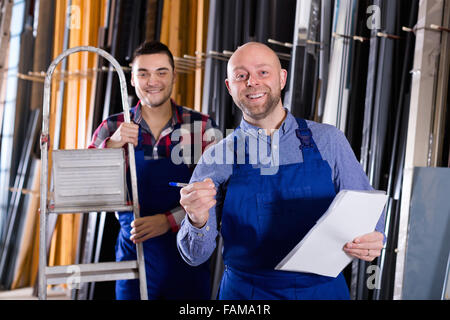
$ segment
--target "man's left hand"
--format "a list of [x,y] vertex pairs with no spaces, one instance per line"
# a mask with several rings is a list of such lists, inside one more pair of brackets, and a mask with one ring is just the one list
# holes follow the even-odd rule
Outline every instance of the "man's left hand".
[[161,235],[167,232],[170,228],[170,224],[165,214],[155,214],[157,215],[142,217],[135,220],[131,223],[131,235],[130,240],[134,243],[139,243],[151,238]]
[[372,261],[380,255],[383,247],[383,240],[384,238],[382,233],[376,231],[360,236],[356,238],[351,242],[346,243],[343,249],[349,255],[365,261]]

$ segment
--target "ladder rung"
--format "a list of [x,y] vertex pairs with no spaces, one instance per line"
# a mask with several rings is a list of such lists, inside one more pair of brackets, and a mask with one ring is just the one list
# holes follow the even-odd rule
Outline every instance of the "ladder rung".
[[133,206],[125,205],[105,205],[101,206],[87,206],[65,207],[57,207],[49,208],[48,214],[53,213],[61,214],[68,213],[79,213],[100,212],[104,211],[109,212],[114,212],[133,211]]
[[135,279],[139,278],[138,269],[138,264],[136,260],[131,261],[111,262],[88,264],[79,264],[71,265],[46,267],[45,271],[47,279],[47,284],[77,283],[90,282],[111,281],[125,279]]

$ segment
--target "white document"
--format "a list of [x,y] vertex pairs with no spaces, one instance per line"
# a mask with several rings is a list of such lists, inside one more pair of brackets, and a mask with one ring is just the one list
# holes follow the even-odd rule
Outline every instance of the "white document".
[[336,277],[354,258],[346,254],[343,250],[345,244],[357,237],[374,231],[388,198],[384,191],[365,191],[343,190],[338,193],[328,209],[307,234],[275,268],[277,270],[312,273],[332,277]]

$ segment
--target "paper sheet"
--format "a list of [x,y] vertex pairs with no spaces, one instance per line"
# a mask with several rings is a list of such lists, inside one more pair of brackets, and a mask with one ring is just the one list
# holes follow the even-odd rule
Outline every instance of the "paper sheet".
[[315,225],[307,234],[275,268],[277,270],[313,273],[326,276],[336,277],[354,258],[346,254],[343,250],[343,245],[357,237],[374,231],[376,225],[382,213],[388,197],[383,191],[363,191],[343,190],[338,193],[328,209]]

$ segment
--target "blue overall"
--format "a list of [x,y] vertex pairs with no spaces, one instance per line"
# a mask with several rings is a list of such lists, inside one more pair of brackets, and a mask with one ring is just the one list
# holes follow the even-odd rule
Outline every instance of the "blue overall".
[[[210,278],[209,263],[206,262],[197,267],[192,267],[182,260],[176,245],[176,234],[170,230],[164,234],[147,240],[143,242],[145,264],[146,270],[148,298],[152,300],[157,299],[171,300],[192,299],[210,299]],[[140,213],[141,217],[164,213],[179,206],[180,194],[179,188],[169,186],[169,181],[184,182],[189,182],[191,175],[190,169],[184,164],[176,165],[168,158],[149,160],[144,160],[144,152],[142,141],[141,129],[139,129],[139,142],[135,150],[135,155]],[[136,247],[130,239],[131,223],[134,219],[132,211],[124,213],[119,213],[120,230],[116,246],[116,261],[136,260]],[[116,280],[116,300],[135,300],[140,299],[138,280]],[[129,174],[128,176],[128,186],[130,186]]]
[[229,300],[256,299],[349,299],[349,291],[342,273],[335,278],[306,273],[291,272],[274,270],[276,266],[306,234],[327,209],[336,194],[329,165],[321,156],[304,119],[296,119],[300,127],[296,131],[303,157],[303,162],[279,166],[278,174],[270,175],[261,175],[261,170],[247,163],[243,165],[234,164],[233,173],[229,181],[222,211],[222,227],[221,231],[224,241],[223,257],[225,268],[220,287],[219,299]]

